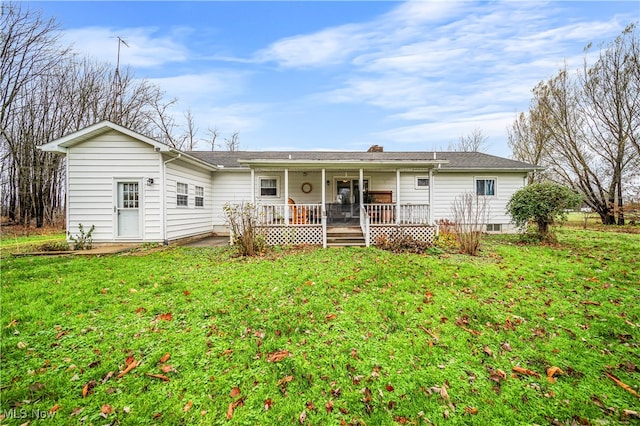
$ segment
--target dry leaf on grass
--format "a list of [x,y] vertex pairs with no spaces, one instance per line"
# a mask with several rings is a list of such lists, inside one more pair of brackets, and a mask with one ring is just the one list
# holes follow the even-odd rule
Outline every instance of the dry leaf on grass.
[[282,351],[277,351],[272,353],[267,356],[267,362],[278,362],[283,360],[291,355],[289,351],[287,350],[280,350]]
[[524,368],[516,366],[511,369],[516,373],[523,374],[536,377],[539,378],[540,376],[539,374],[531,370]]
[[166,376],[161,374],[156,374],[146,373],[147,376],[153,378],[159,379],[167,382],[171,380]]
[[548,381],[554,383],[558,380],[553,376],[557,375],[561,375],[564,374],[563,370],[558,367],[554,366],[551,367],[547,369],[547,373]]
[[166,353],[160,358],[159,363],[161,363],[162,364],[167,362],[170,358],[171,357],[170,353]]
[[639,398],[640,398],[640,395],[632,388],[613,375],[607,372],[604,373],[619,386],[621,387],[635,396]]

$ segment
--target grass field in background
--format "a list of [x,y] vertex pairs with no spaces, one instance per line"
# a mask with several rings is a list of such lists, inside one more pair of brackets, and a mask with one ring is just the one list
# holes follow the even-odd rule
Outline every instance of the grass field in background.
[[40,415],[42,424],[219,424],[521,424],[582,424],[637,422],[640,399],[631,392],[640,392],[640,264],[640,235],[560,229],[558,246],[524,246],[513,235],[487,238],[480,257],[394,254],[373,248],[275,250],[262,258],[236,259],[229,248],[174,248],[101,257],[2,258],[0,379],[2,424],[21,424]]

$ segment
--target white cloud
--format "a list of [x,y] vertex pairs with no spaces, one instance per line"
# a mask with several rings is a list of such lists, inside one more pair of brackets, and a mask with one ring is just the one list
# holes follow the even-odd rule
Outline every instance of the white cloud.
[[102,27],[87,27],[83,28],[69,29],[63,32],[63,42],[71,44],[74,50],[82,54],[86,54],[100,61],[116,63],[118,48],[118,37],[124,40],[128,46],[120,45],[120,66],[143,67],[156,67],[173,62],[181,62],[187,60],[189,56],[188,48],[175,40],[181,34],[185,32],[184,28],[175,29],[172,34],[157,36],[157,29],[148,27],[140,28],[123,28],[119,29]]

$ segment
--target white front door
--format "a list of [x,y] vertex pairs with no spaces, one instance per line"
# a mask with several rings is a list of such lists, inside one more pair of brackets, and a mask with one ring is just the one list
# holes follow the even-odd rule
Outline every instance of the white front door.
[[117,182],[117,206],[116,210],[117,222],[117,237],[136,237],[140,236],[140,207],[139,186],[139,182]]

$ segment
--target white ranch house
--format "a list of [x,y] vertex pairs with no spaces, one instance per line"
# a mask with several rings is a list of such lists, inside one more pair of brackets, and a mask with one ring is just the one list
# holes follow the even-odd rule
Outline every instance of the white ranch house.
[[297,151],[288,152],[210,151],[183,152],[108,121],[104,121],[41,146],[42,150],[66,155],[67,231],[76,236],[79,223],[87,229],[94,224],[93,244],[110,244],[155,242],[167,244],[181,240],[211,235],[229,235],[223,208],[225,204],[253,203],[262,211],[268,244],[305,243],[327,246],[358,237],[365,245],[374,244],[377,237],[397,232],[407,233],[418,239],[433,240],[439,219],[451,219],[451,206],[455,196],[471,191],[488,199],[491,213],[486,228],[486,232],[511,232],[515,230],[505,209],[506,204],[514,192],[525,185],[528,172],[536,170],[536,166],[508,159],[480,153],[442,152],[331,152]]

